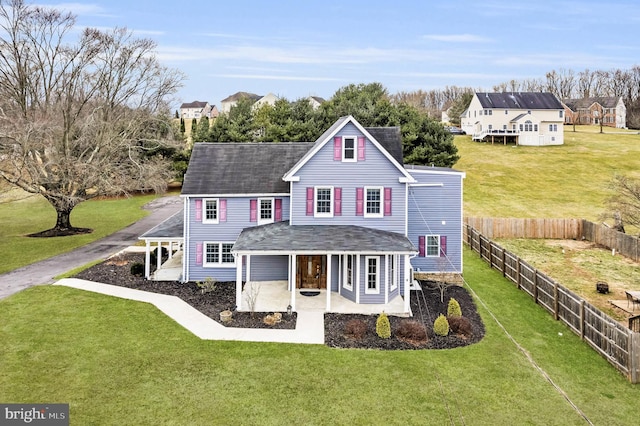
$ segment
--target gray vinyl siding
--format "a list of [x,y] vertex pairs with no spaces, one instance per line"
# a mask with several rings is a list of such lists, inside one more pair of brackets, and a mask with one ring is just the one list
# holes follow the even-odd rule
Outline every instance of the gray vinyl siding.
[[279,281],[288,279],[288,255],[277,256],[251,256],[250,264],[251,272],[250,276],[252,281]]
[[[257,222],[250,222],[250,200],[258,198],[282,198],[282,220],[289,220],[289,196],[283,196],[274,197],[267,195],[262,196],[232,197],[219,197],[214,195],[207,197],[189,197],[189,234],[186,240],[189,244],[188,251],[187,265],[190,281],[196,281],[211,277],[221,281],[236,280],[236,269],[232,267],[206,267],[196,264],[196,244],[207,242],[235,242],[238,236],[245,227],[257,226]],[[214,198],[225,199],[227,203],[226,214],[226,221],[215,224],[204,223],[196,221],[195,199]]]
[[440,184],[444,186],[425,187],[413,186],[409,187],[408,204],[408,236],[415,247],[419,248],[419,236],[436,235],[447,237],[447,248],[446,257],[423,257],[417,256],[412,259],[411,264],[416,272],[436,273],[441,272],[462,273],[462,173],[419,173],[410,171],[413,177],[421,183]]
[[[340,225],[353,225],[362,226],[405,234],[405,184],[398,182],[402,174],[390,161],[368,138],[365,142],[365,160],[354,162],[335,161],[333,154],[333,140],[327,143],[296,173],[300,180],[293,183],[291,196],[292,204],[291,223],[295,225],[325,224]],[[392,189],[392,215],[379,218],[366,218],[362,216],[356,216],[356,187],[374,186]],[[342,215],[329,218],[321,218],[306,214],[306,193],[307,187],[330,186],[342,188]],[[363,136],[354,125],[348,124],[335,136]]]
[[337,292],[339,288],[342,271],[340,269],[340,256],[335,256],[331,256],[331,269],[332,273],[330,287],[331,291]]

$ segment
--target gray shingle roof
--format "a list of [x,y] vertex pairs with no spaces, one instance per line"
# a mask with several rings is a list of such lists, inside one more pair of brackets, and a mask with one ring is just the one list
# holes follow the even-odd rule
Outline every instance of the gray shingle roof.
[[382,252],[413,253],[418,252],[411,242],[402,234],[357,226],[347,225],[298,225],[290,226],[288,220],[244,229],[237,239],[232,250],[244,252],[251,251],[274,251],[291,252],[300,251],[313,252],[317,251],[324,252],[359,252],[378,253]]
[[289,193],[289,183],[282,180],[284,174],[313,146],[309,142],[290,142],[288,143],[195,143],[187,171],[184,180],[181,193],[185,195],[226,194],[262,194]]
[[403,165],[403,157],[402,142],[401,127],[366,127],[367,132],[380,143],[387,152],[401,165]]
[[182,238],[184,234],[184,216],[182,210],[167,219],[154,227],[140,236],[140,239],[151,239],[174,238]]
[[209,103],[205,101],[192,101],[194,102],[187,103],[183,103],[180,108],[203,108]]
[[242,98],[248,98],[255,101],[261,98],[262,96],[253,93],[240,91],[241,92],[237,92],[234,94],[229,96],[221,101],[222,102],[231,102],[240,100]]
[[598,103],[605,108],[614,108],[617,104],[620,97],[587,97],[589,98],[575,99],[568,99],[564,100],[564,104],[568,107],[573,111],[583,108],[589,108],[593,103]]
[[476,94],[483,108],[519,109],[532,110],[557,109],[563,109],[562,105],[555,95],[549,92],[510,92],[494,93],[480,92]]

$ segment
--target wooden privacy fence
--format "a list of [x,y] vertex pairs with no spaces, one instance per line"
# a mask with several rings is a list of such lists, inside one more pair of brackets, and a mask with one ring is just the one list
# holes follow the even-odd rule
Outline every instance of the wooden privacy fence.
[[615,249],[617,253],[640,263],[640,238],[619,232],[611,228],[582,219],[535,219],[513,218],[497,218],[467,217],[464,222],[488,238],[529,238],[552,239],[567,239],[586,240],[610,249]]
[[640,334],[625,327],[583,299],[510,252],[493,242],[471,226],[465,225],[464,241],[485,261],[513,283],[558,320],[565,324],[622,373],[633,383],[640,383]]

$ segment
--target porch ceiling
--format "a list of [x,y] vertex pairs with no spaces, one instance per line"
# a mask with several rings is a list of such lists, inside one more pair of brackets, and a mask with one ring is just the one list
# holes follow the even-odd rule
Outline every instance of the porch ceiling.
[[242,231],[233,247],[233,252],[272,252],[276,251],[285,252],[375,252],[412,254],[417,252],[416,248],[404,235],[392,232],[350,225],[297,225],[291,226],[288,221],[247,228]]

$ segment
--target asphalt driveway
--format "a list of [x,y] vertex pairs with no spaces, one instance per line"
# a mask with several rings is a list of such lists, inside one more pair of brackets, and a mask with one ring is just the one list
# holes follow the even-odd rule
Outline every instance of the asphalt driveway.
[[129,226],[111,235],[71,251],[15,270],[4,274],[0,274],[0,300],[24,289],[35,285],[52,283],[55,277],[69,270],[86,264],[94,260],[105,259],[127,247],[138,242],[138,237],[145,232],[177,212],[183,207],[182,200],[177,196],[167,196],[156,199],[143,207],[151,211],[149,215]]

